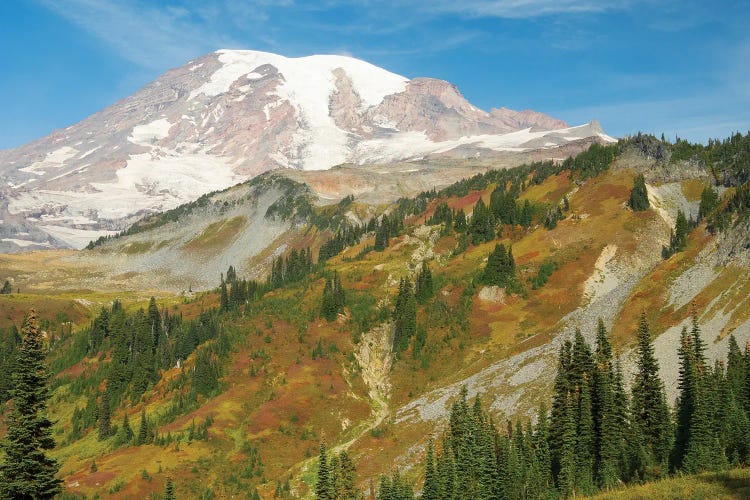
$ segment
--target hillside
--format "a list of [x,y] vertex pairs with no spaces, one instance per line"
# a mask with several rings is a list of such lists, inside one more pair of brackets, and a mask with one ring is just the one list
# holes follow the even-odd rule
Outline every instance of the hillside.
[[[16,311],[33,304],[57,335],[49,358],[55,372],[52,404],[63,476],[70,493],[133,496],[162,491],[168,474],[182,495],[196,497],[210,488],[220,498],[257,488],[261,497],[309,495],[314,485],[318,447],[322,441],[337,451],[346,449],[355,460],[361,487],[397,466],[408,479],[420,485],[428,437],[439,436],[462,386],[498,419],[528,419],[552,395],[558,352],[578,327],[590,343],[602,318],[629,385],[634,369],[635,334],[642,311],[650,324],[669,403],[675,401],[678,370],[676,350],[681,328],[697,317],[710,361],[726,359],[730,332],[741,346],[750,341],[747,224],[742,171],[729,164],[680,157],[680,145],[661,144],[672,156],[655,157],[648,138],[636,137],[608,146],[594,145],[572,159],[560,162],[541,161],[513,168],[488,160],[478,168],[446,169],[436,159],[419,165],[419,173],[388,171],[390,197],[350,186],[372,186],[374,174],[350,167],[322,176],[270,174],[136,224],[125,234],[80,253],[51,255],[65,265],[52,274],[38,267],[44,254],[2,257],[3,266],[26,293],[0,298],[0,305]],[[135,274],[145,274],[162,250],[172,263],[179,248],[204,259],[170,266],[205,267],[202,285],[213,282],[210,291],[158,298],[155,309],[144,304],[158,282],[170,283],[173,277],[159,272],[148,285],[122,296],[123,313],[112,307],[112,281],[126,266]],[[168,334],[150,358],[134,358],[133,363],[144,368],[117,380],[118,334],[126,324],[135,338],[158,325]],[[402,277],[420,283],[424,262],[430,267],[433,294],[417,301],[414,330],[402,344],[396,303]],[[98,440],[97,412],[105,389],[113,387],[111,424],[121,427],[125,414],[135,429],[144,411],[149,422],[149,442],[118,444],[117,434]],[[500,243],[513,250],[515,274],[500,288],[482,280],[489,257]],[[322,311],[322,298],[333,289],[334,273],[345,293],[345,306],[327,320]],[[643,173],[650,208],[634,212],[627,204],[637,176]],[[672,244],[680,211],[695,222],[679,248]],[[83,290],[74,285],[77,272],[100,276],[101,291]],[[58,316],[61,302],[86,306],[75,318]],[[721,180],[716,201],[709,212],[701,194]],[[85,317],[97,318],[89,328],[60,329],[62,323],[86,324]],[[277,221],[258,230],[252,221],[269,215]],[[165,286],[180,291],[196,277]],[[331,184],[336,177],[352,191]],[[664,259],[663,248],[674,248],[674,254]],[[325,204],[321,193],[336,194]],[[167,241],[160,250],[155,234]],[[125,322],[111,327],[114,315]]]

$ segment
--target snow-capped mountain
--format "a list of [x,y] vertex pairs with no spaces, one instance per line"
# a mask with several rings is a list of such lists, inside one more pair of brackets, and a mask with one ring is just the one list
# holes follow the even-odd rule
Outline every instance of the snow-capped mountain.
[[138,92],[74,125],[26,145],[0,153],[0,252],[48,246],[83,247],[90,239],[121,229],[145,213],[172,208],[208,192],[222,189],[273,168],[324,169],[346,162],[361,164],[391,162],[441,155],[552,148],[580,139],[593,137],[606,141],[611,140],[595,122],[570,129],[564,122],[536,112],[494,109],[487,113],[473,106],[449,82],[425,78],[411,80],[351,57],[327,55],[293,58],[255,51],[219,50],[167,72]]

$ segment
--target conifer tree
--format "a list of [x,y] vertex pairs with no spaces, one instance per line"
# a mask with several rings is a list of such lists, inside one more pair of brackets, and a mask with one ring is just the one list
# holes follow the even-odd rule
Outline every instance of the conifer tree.
[[229,300],[227,288],[227,284],[222,277],[220,288],[220,311],[224,312],[229,310]]
[[115,446],[121,446],[130,443],[134,437],[134,433],[132,428],[130,424],[128,415],[125,413],[122,424],[118,429],[116,435],[115,442]]
[[4,456],[0,466],[0,497],[19,499],[51,499],[62,491],[61,481],[55,477],[60,465],[53,459],[47,456],[45,452],[54,448],[55,444],[51,430],[52,424],[47,416],[47,401],[49,397],[49,391],[47,386],[48,372],[44,363],[45,355],[43,344],[43,334],[39,328],[36,313],[33,309],[28,312],[23,322],[21,343],[17,350],[17,368],[13,375],[13,387],[11,391],[13,405],[6,418],[7,433],[2,445]]
[[404,278],[400,281],[399,290],[393,314],[394,326],[394,341],[393,339],[394,350],[398,353],[403,352],[408,347],[409,341],[416,332],[416,302],[413,291],[411,282],[408,278]]
[[694,353],[691,337],[688,333],[687,328],[683,327],[680,338],[680,345],[678,349],[679,365],[678,386],[679,396],[676,407],[676,433],[671,455],[671,469],[676,470],[681,469],[690,435],[690,429],[696,402],[697,392],[697,375],[695,369]]
[[659,475],[665,473],[664,466],[667,462],[671,447],[671,430],[669,410],[666,401],[662,382],[658,375],[659,367],[655,355],[650,333],[644,311],[641,316],[637,333],[638,344],[637,349],[637,370],[632,389],[632,405],[633,421],[643,440],[646,462],[643,466],[650,467],[658,467],[653,471]]
[[430,299],[433,295],[433,280],[431,271],[426,261],[423,261],[421,268],[417,275],[415,286],[415,298],[419,303],[423,303]]
[[568,394],[566,398],[563,417],[561,433],[561,440],[559,454],[559,470],[557,478],[557,482],[558,488],[561,494],[566,497],[572,495],[575,490],[576,482],[576,439],[575,404],[573,396]]
[[335,495],[334,486],[332,483],[332,472],[329,467],[329,459],[325,443],[321,443],[319,455],[319,466],[315,491],[317,499],[326,500],[335,500]]
[[592,414],[591,409],[591,402],[590,385],[586,376],[585,376],[580,389],[580,396],[578,402],[576,442],[575,457],[576,455],[576,475],[575,480],[576,488],[576,492],[584,494],[591,494],[594,490],[594,482],[593,475],[594,459],[593,455],[594,445],[594,431]]
[[644,177],[642,174],[635,177],[633,186],[628,203],[632,210],[637,211],[642,211],[647,210],[650,206]]
[[138,434],[136,437],[136,445],[142,445],[150,443],[150,436],[148,420],[146,415],[145,408],[142,409]]
[[435,469],[434,450],[432,439],[429,443],[426,459],[425,470],[425,481],[421,498],[424,500],[441,500],[439,489],[437,473]]
[[595,356],[595,368],[593,376],[592,407],[594,426],[594,452],[595,474],[596,483],[602,488],[607,489],[614,487],[619,481],[619,462],[623,449],[621,424],[617,422],[614,388],[614,371],[612,363],[612,349],[607,336],[607,331],[600,317],[597,328],[597,344]]
[[175,489],[174,484],[171,477],[167,477],[165,488],[164,500],[176,500]]
[[108,438],[112,436],[111,419],[111,409],[108,389],[105,389],[101,397],[101,402],[98,413],[98,438],[100,441]]

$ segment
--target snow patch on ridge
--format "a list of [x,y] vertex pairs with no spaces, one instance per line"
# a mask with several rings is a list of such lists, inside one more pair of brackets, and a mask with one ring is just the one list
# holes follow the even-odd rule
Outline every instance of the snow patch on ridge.
[[143,125],[139,125],[134,127],[128,139],[128,141],[138,145],[149,146],[154,142],[166,138],[172,125],[173,124],[166,119],[162,118]]
[[76,156],[80,152],[76,149],[68,146],[65,146],[48,153],[43,160],[34,163],[26,167],[19,169],[20,171],[37,175],[43,175],[47,169],[54,168],[60,168],[64,165],[66,161]]

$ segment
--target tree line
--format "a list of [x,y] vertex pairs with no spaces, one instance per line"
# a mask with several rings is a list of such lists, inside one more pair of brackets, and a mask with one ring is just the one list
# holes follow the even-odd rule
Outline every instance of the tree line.
[[[452,406],[445,430],[436,443],[430,438],[423,464],[422,499],[558,498],[592,494],[624,485],[663,478],[671,474],[721,470],[747,464],[750,457],[750,346],[743,354],[734,337],[730,337],[726,362],[709,363],[705,355],[705,342],[695,317],[690,328],[683,328],[676,355],[679,365],[678,396],[673,409],[668,406],[647,320],[643,314],[636,332],[636,371],[630,391],[626,390],[622,368],[614,353],[603,321],[598,324],[595,349],[587,343],[580,331],[561,345],[550,410],[540,406],[535,421],[499,423],[485,411],[479,396],[471,403],[465,386]],[[381,477],[377,493],[378,500],[414,499],[414,485],[396,472]],[[343,494],[341,489],[320,487],[330,480],[319,474],[317,497],[325,499],[361,498],[361,493]]]

